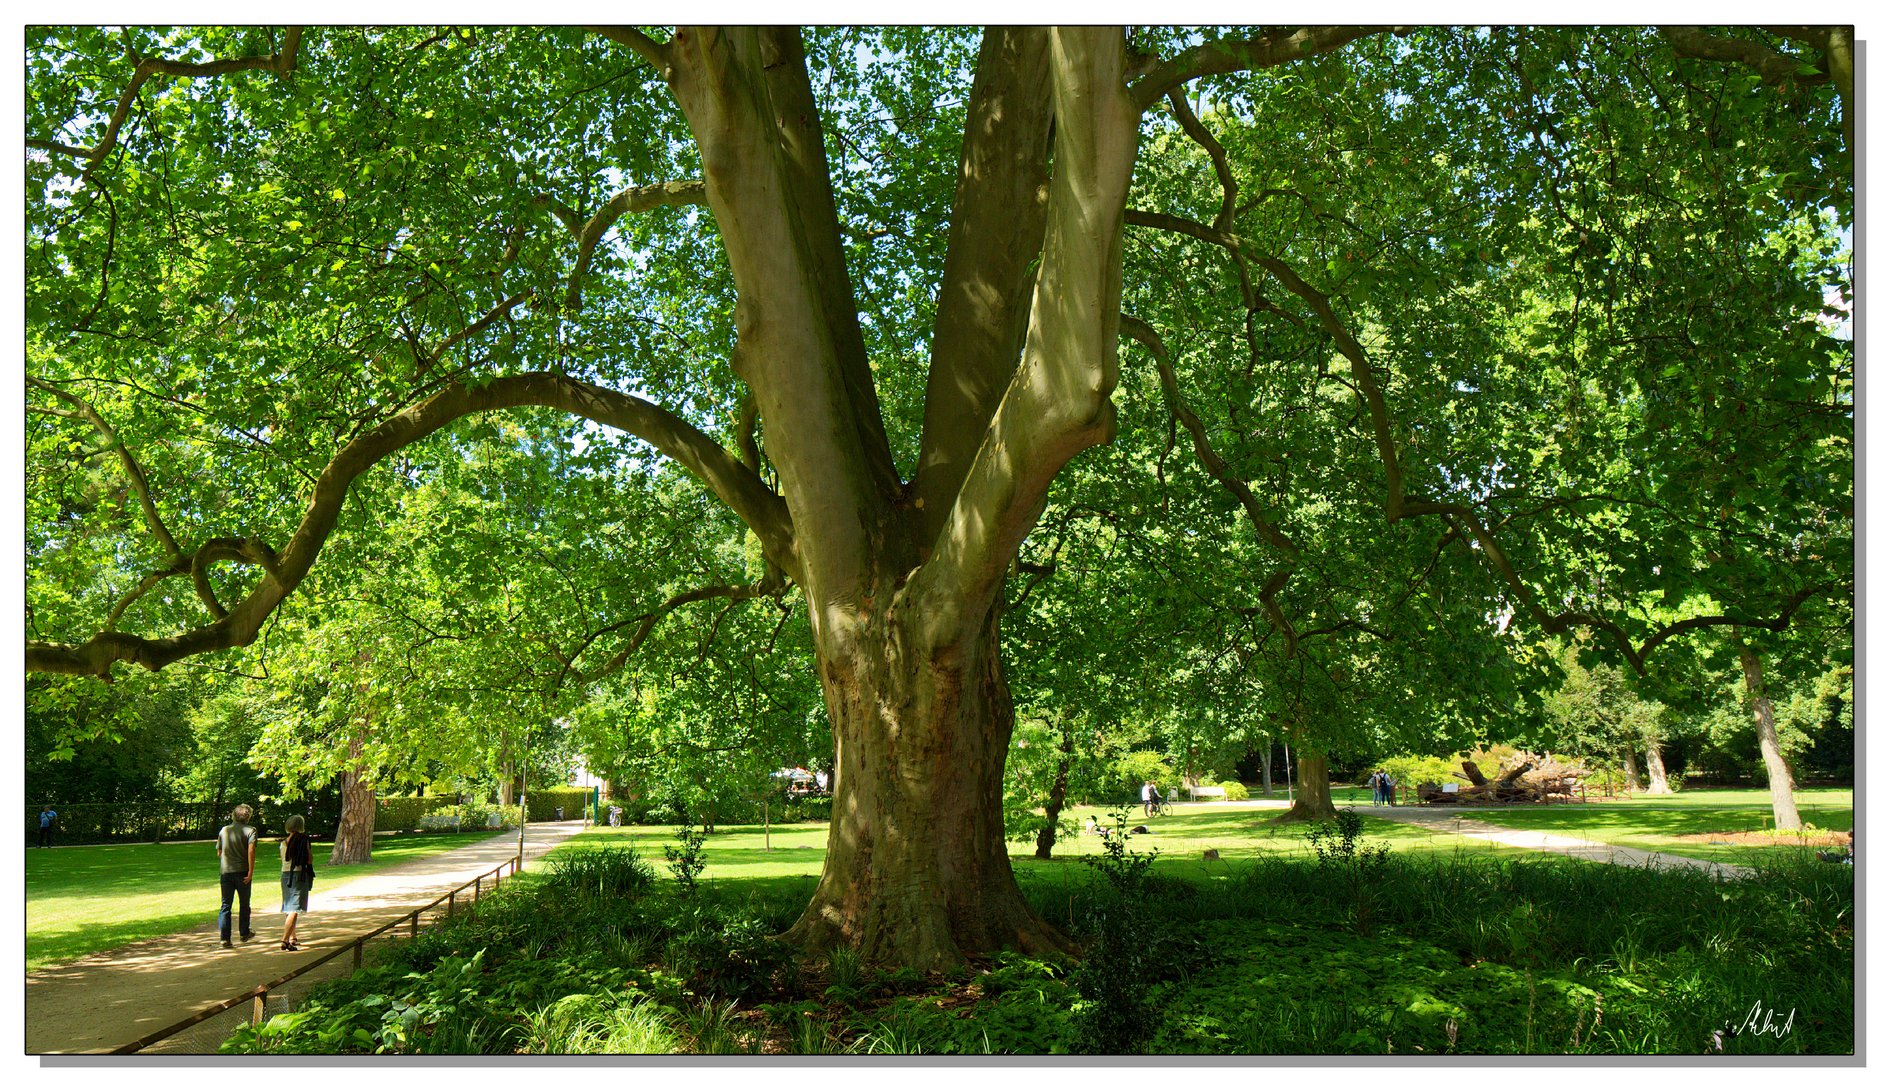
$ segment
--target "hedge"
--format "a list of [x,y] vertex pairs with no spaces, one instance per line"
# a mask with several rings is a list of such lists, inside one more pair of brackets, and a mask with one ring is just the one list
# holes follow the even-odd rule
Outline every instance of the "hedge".
[[[255,810],[250,822],[264,833],[280,834],[284,821],[294,813],[307,817],[309,833],[329,836],[337,826],[337,812],[304,803],[249,796],[220,802],[168,800],[134,803],[92,803],[52,804],[58,815],[53,840],[54,844],[80,844],[212,839],[228,820],[234,806],[244,802]],[[46,803],[26,803],[26,833],[29,845],[37,843],[39,814]]]
[[528,821],[533,822],[555,821],[555,808],[560,807],[565,815],[565,820],[576,821],[581,820],[583,812],[592,796],[592,788],[555,788],[527,791],[526,798]]

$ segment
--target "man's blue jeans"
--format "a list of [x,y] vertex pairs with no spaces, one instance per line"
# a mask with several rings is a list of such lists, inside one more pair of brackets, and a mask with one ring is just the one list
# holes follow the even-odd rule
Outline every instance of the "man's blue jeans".
[[235,896],[239,895],[239,927],[241,935],[244,939],[251,936],[251,902],[252,880],[244,880],[247,876],[245,872],[224,873],[220,874],[221,898],[218,926],[222,942],[227,943],[231,941],[231,902]]

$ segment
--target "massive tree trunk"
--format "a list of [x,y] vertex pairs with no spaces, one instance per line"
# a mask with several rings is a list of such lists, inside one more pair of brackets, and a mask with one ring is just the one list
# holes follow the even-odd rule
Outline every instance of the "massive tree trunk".
[[997,614],[1006,571],[1041,514],[1050,481],[1072,456],[1113,433],[1123,216],[1141,114],[1122,79],[1123,43],[1119,29],[993,29],[986,33],[968,109],[944,275],[938,294],[920,467],[904,486],[889,446],[854,305],[817,109],[798,33],[778,28],[680,28],[663,44],[624,31],[627,41],[659,65],[697,141],[708,203],[739,291],[733,370],[748,387],[788,511],[787,521],[752,522],[768,559],[804,590],[836,749],[836,786],[824,873],[807,910],[786,936],[813,951],[849,946],[870,963],[938,969],[996,950],[1059,951],[1068,943],[1030,911],[1013,878],[1002,830],[1002,777],[1013,713],[997,650]]
[[1331,796],[1327,757],[1321,754],[1301,754],[1297,761],[1295,794],[1292,808],[1274,822],[1318,821],[1334,817],[1336,812]]
[[1063,721],[1065,727],[1057,769],[1044,809],[1045,822],[1039,834],[1035,855],[1040,859],[1051,859],[1057,834],[1058,824],[1067,793],[1067,783],[1074,746],[1074,741],[1067,716]]
[[915,646],[913,635],[890,625],[819,652],[818,667],[828,704],[836,746],[835,806],[822,878],[804,914],[785,937],[813,951],[850,945],[866,962],[945,970],[972,957],[1011,948],[1033,953],[1067,952],[1068,942],[1033,912],[1018,888],[1007,856],[1001,813],[1003,769],[1014,717],[1000,661],[994,613],[981,634],[937,655]]
[[1663,758],[1661,741],[1648,737],[1645,742],[1646,756],[1646,764],[1650,783],[1645,793],[1653,795],[1666,795],[1672,793],[1668,781],[1667,772]]
[[1762,663],[1758,654],[1743,646],[1739,652],[1746,690],[1767,775],[1776,829],[1799,831],[1802,825],[1794,794],[1794,784],[1789,766],[1781,752],[1771,704],[1766,692]]
[[[371,861],[376,809],[376,797],[361,768],[356,767],[341,774],[341,812],[332,851],[328,861],[329,865],[348,865]],[[356,738],[352,741],[353,760],[357,763],[360,740]]]
[[1632,794],[1642,790],[1643,786],[1637,760],[1636,752],[1634,746],[1627,744],[1623,747],[1622,760],[1626,778],[1626,794]]

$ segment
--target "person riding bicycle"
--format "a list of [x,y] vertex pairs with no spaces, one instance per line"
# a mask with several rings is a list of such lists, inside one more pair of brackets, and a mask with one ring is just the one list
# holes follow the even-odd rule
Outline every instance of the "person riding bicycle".
[[1154,782],[1150,780],[1143,785],[1141,796],[1145,816],[1153,816],[1160,811],[1162,804],[1162,796]]

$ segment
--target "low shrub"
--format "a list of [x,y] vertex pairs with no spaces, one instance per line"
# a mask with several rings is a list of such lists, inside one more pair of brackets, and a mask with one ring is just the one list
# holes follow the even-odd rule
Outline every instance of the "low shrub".
[[693,912],[691,926],[668,940],[662,964],[696,994],[734,998],[746,1002],[765,1001],[800,987],[800,959],[793,948],[773,936],[770,924],[750,911],[700,908]]
[[616,844],[566,847],[551,853],[546,860],[550,882],[557,886],[595,895],[625,897],[636,897],[648,892],[656,878],[653,868],[632,848]]
[[1112,826],[1102,840],[1103,853],[1083,860],[1107,886],[1091,904],[1085,917],[1091,933],[1091,943],[1071,982],[1082,1003],[1077,1009],[1071,1045],[1073,1052],[1111,1055],[1133,1053],[1158,1021],[1157,1012],[1147,993],[1155,977],[1156,954],[1162,942],[1161,914],[1166,910],[1153,904],[1149,896],[1149,873],[1157,853],[1130,852],[1127,847],[1129,809],[1125,804],[1111,815]]
[[1250,796],[1249,789],[1242,783],[1236,780],[1226,780],[1220,785],[1223,790],[1223,797],[1230,801],[1246,801]]

